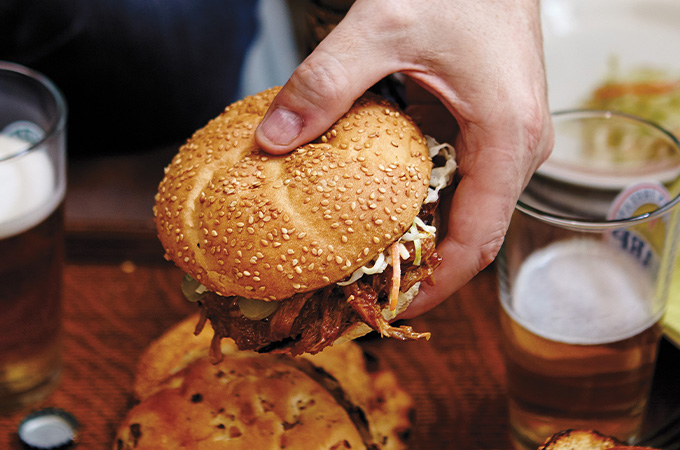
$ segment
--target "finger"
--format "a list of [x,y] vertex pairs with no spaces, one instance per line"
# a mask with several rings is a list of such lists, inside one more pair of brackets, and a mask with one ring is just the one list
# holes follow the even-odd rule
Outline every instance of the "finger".
[[462,178],[454,196],[448,221],[449,232],[436,248],[443,261],[434,274],[435,285],[423,283],[419,294],[401,317],[408,318],[417,316],[429,310],[445,300],[491,262],[500,248],[512,211],[514,193],[500,192],[476,181],[474,176]]
[[[446,234],[437,248],[443,262],[434,273],[435,285],[422,284],[419,294],[401,317],[406,318],[414,317],[431,309],[446,299],[492,262],[500,249],[518,198],[534,170],[547,156],[552,146],[552,129],[547,115],[546,121],[537,127],[528,139],[531,143],[521,140],[514,145],[503,145],[502,132],[496,140],[487,141],[483,144],[477,141],[478,136],[467,136],[467,145],[463,135],[456,143],[457,153],[461,153],[460,166],[461,180],[456,188],[447,217]],[[519,152],[520,148],[534,148],[535,152]]]
[[387,42],[395,38],[392,33],[376,33],[375,17],[366,16],[362,9],[353,7],[344,19],[298,67],[276,97],[256,131],[255,137],[258,144],[266,151],[276,154],[284,153],[313,140],[322,134],[349,109],[354,101],[382,78],[397,70],[395,62],[380,49],[390,48]]

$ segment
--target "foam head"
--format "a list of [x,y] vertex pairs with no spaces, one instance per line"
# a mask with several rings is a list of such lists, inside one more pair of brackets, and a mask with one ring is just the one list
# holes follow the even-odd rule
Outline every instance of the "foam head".
[[0,238],[8,237],[28,229],[44,220],[54,209],[61,199],[61,195],[55,187],[56,178],[54,169],[45,148],[39,148],[3,161],[1,160],[30,146],[28,142],[10,136],[0,135]]
[[651,309],[654,292],[651,277],[644,268],[618,248],[604,242],[589,239],[558,242],[536,252],[525,261],[518,274],[512,291],[512,308],[506,308],[511,316],[526,328],[542,337],[563,342],[582,344],[601,344],[631,337],[655,322]]

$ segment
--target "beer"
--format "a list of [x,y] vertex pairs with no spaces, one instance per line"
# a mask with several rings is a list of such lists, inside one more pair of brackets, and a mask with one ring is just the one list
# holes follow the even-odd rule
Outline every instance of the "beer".
[[28,144],[18,139],[0,135],[0,271],[0,401],[0,410],[10,409],[41,399],[57,385],[61,370],[61,296],[63,256],[63,209],[64,187],[45,149],[36,149],[26,154],[1,161],[5,157]]
[[638,262],[614,246],[595,240],[573,240],[558,242],[534,253],[520,267],[511,292],[502,293],[501,325],[504,329],[510,420],[514,440],[519,447],[536,448],[547,437],[559,431],[572,428],[594,429],[625,441],[634,438],[641,425],[649,393],[660,334],[659,313],[652,313],[652,299],[655,294],[651,277]]

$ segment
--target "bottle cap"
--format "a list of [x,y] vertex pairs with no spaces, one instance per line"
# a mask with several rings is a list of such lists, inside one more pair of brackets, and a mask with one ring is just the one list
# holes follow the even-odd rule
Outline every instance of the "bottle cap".
[[77,442],[78,423],[74,417],[69,413],[63,410],[55,408],[48,408],[36,411],[24,418],[19,425],[18,430],[18,434],[20,439],[25,446],[32,449],[65,449]]

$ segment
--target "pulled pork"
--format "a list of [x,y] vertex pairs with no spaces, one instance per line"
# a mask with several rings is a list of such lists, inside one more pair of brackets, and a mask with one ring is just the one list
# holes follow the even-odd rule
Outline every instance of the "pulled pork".
[[[202,319],[197,326],[197,333],[201,330],[207,317],[210,321],[215,333],[211,350],[214,359],[219,360],[221,356],[219,343],[223,337],[232,338],[240,349],[262,352],[299,354],[306,353],[314,354],[331,344],[355,323],[364,322],[383,336],[406,340],[429,338],[429,333],[416,333],[408,326],[392,327],[381,313],[387,307],[393,269],[389,265],[381,274],[365,275],[352,284],[345,286],[332,285],[313,292],[298,294],[281,302],[280,307],[270,316],[260,320],[251,320],[241,313],[238,303],[238,297],[223,297],[211,292],[201,300]],[[419,281],[431,282],[434,269],[441,263],[441,257],[437,254],[435,237],[421,240],[421,265],[414,265],[415,251],[413,242],[405,243],[410,258],[401,261],[401,273],[400,292],[406,292]],[[430,223],[435,205],[429,204],[421,211],[420,217]]]

